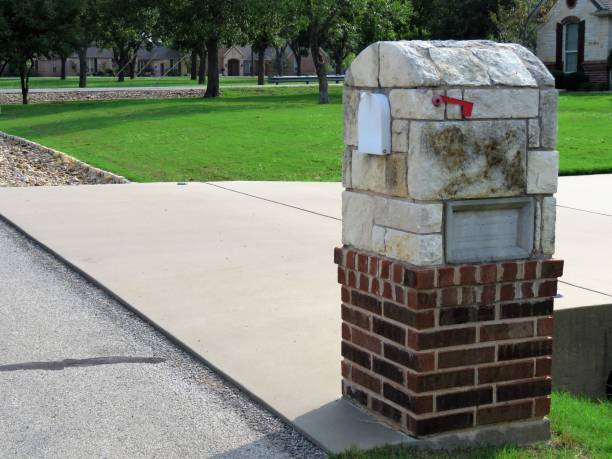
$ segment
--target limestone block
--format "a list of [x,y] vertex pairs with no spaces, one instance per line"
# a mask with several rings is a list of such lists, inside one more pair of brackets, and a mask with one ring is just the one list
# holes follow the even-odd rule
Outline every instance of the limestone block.
[[357,146],[358,142],[357,137],[357,112],[359,101],[360,91],[345,87],[343,93],[343,118],[344,122],[343,127],[344,143],[347,145]]
[[444,260],[443,251],[442,234],[436,234],[420,235],[387,228],[385,236],[385,255],[392,258],[410,263],[418,266],[442,264]]
[[543,254],[548,255],[553,255],[555,251],[555,235],[556,213],[556,199],[553,197],[545,197],[542,202],[541,217],[542,221],[541,234],[541,249]]
[[534,243],[534,253],[541,253],[541,240],[542,218],[542,205],[541,200],[537,200],[535,206],[535,220]]
[[528,122],[528,130],[529,148],[538,148],[540,145],[540,128],[539,119],[538,118],[534,119],[530,119]]
[[344,191],[342,197],[342,216],[343,220],[342,231],[342,243],[366,250],[371,250],[372,246],[372,235],[374,214],[378,200],[374,197],[365,193],[357,193],[348,191]]
[[379,206],[376,211],[374,219],[375,224],[404,231],[415,233],[434,233],[441,232],[442,226],[443,205],[441,203],[431,204],[423,204],[397,199],[381,198]]
[[468,86],[488,86],[492,83],[484,63],[477,59],[470,49],[464,48],[454,48],[432,47],[429,51],[432,60],[441,76],[443,83],[447,85]]
[[408,194],[412,199],[427,200],[515,196],[524,194],[526,182],[526,149],[527,141],[526,122],[518,120],[499,120],[495,121],[453,121],[435,122],[415,121],[411,122],[409,142]]
[[372,246],[371,251],[381,254],[385,254],[385,238],[387,229],[385,227],[374,225],[372,232]]
[[424,89],[395,89],[390,92],[391,115],[395,118],[419,119],[432,120],[443,120],[445,113],[445,106],[441,105],[437,107],[433,105],[433,96],[444,95],[444,91]]
[[484,62],[487,68],[492,84],[496,85],[517,86],[537,86],[537,82],[518,56],[514,52],[508,53],[504,48],[474,48],[473,52],[480,61]]
[[407,88],[439,86],[440,82],[440,77],[436,68],[432,63],[427,56],[426,51],[418,47],[414,46],[409,41],[398,41],[396,42],[380,42],[380,68],[379,79],[381,87],[390,87]]
[[[521,60],[523,64],[529,71],[540,87],[554,87],[555,83],[554,78],[542,61],[526,48],[517,44],[500,44],[501,47],[511,49]],[[552,40],[553,44],[554,46],[554,40]]]
[[541,127],[541,147],[553,150],[556,148],[557,140],[557,102],[558,92],[555,88],[548,90],[542,90],[540,93],[540,105]]
[[351,171],[352,153],[352,149],[348,146],[343,153],[342,174],[342,184],[344,188],[352,188]]
[[409,130],[410,122],[406,120],[394,120],[392,123],[392,152],[408,153],[408,148]]
[[[462,109],[461,106],[453,104],[446,104],[446,115],[448,119],[455,120],[459,120],[463,119]],[[458,89],[448,89],[447,92],[447,96],[456,99],[461,100],[463,99],[462,90]]]
[[345,79],[345,84],[351,86],[373,88],[377,88],[379,85],[378,81],[379,69],[379,43],[374,43],[363,50],[355,59],[352,63]]
[[407,154],[397,153],[382,156],[362,154],[353,150],[351,165],[351,172],[352,188],[355,189],[371,191],[389,195],[403,197],[407,194],[406,180]]
[[559,164],[559,155],[557,151],[536,151],[528,151],[527,164],[527,194],[553,194],[557,192],[557,187]]
[[511,118],[534,118],[538,116],[539,112],[539,91],[536,89],[466,89],[464,93],[464,99],[474,103],[473,115],[470,119]]

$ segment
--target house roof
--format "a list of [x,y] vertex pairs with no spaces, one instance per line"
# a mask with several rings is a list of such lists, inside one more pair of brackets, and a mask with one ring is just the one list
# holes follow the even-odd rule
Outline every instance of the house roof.
[[594,0],[594,4],[595,2],[599,8],[607,10],[612,10],[612,0]]

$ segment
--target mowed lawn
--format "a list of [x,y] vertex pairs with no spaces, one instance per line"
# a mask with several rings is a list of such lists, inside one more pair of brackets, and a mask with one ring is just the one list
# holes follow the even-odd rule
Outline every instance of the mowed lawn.
[[95,166],[115,172],[135,181],[154,181],[255,180],[330,181],[339,179],[343,147],[342,138],[341,87],[331,89],[332,104],[323,106],[317,103],[317,86],[313,87],[225,90],[223,97],[215,99],[135,100],[126,101],[76,102],[60,104],[34,104],[27,106],[3,106],[0,118],[0,130],[21,136],[68,153]]
[[552,396],[551,412],[549,416],[551,423],[552,438],[550,443],[529,447],[520,448],[511,446],[496,448],[486,448],[447,452],[427,452],[411,450],[399,447],[387,447],[366,451],[354,450],[330,457],[333,459],[520,459],[535,458],[539,459],[578,458],[608,459],[612,457],[612,402],[598,402],[578,398],[565,393],[554,392]]
[[[87,81],[87,87],[91,88],[136,87],[165,86],[186,86],[197,85],[197,81],[191,80],[188,76],[176,77],[137,77],[133,79],[126,78],[124,82],[118,82],[116,77],[108,77],[88,76]],[[64,81],[57,77],[33,77],[29,79],[30,89],[49,89],[72,88],[78,88],[79,78],[75,76],[68,76]],[[233,85],[256,84],[257,77],[243,76],[234,77],[220,76],[220,85]],[[20,89],[20,80],[16,77],[2,77],[0,80],[0,89]]]
[[[214,100],[200,99],[99,101],[3,106],[0,118],[0,130],[27,138],[70,154],[93,165],[125,176],[134,181],[274,180],[309,181],[332,181],[340,179],[342,150],[342,123],[341,86],[331,85],[331,105],[318,105],[316,85],[299,87],[237,88],[223,90],[223,97]],[[561,174],[612,172],[612,94],[561,94],[559,105],[559,150],[561,154]]]

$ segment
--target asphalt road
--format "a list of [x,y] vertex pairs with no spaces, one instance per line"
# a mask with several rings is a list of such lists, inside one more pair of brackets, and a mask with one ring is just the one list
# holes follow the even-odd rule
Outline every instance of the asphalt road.
[[4,223],[0,221],[0,457],[22,458],[51,457],[118,457],[311,458],[326,457],[323,452],[202,364],[175,346],[156,330]]

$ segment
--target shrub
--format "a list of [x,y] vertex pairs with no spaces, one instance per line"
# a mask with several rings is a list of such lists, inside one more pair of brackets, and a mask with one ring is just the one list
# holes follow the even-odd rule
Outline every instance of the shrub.
[[554,70],[551,72],[555,80],[555,87],[558,89],[564,89],[565,87],[565,73],[559,70]]
[[581,85],[589,82],[589,77],[582,72],[575,72],[577,73],[566,74],[564,78],[564,85],[566,90],[571,91],[575,91],[579,89]]

